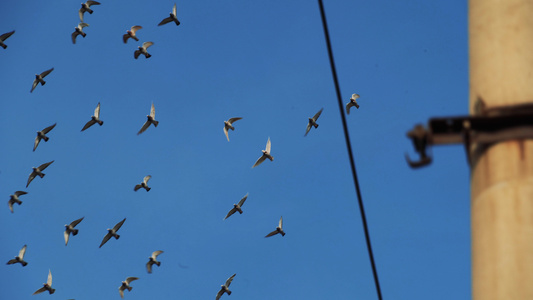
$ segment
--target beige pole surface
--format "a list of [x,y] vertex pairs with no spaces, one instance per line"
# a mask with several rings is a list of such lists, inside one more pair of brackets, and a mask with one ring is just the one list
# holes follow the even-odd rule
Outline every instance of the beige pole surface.
[[[533,140],[513,140],[490,145],[483,151],[472,151],[471,193],[472,275],[472,295],[475,300],[499,299],[528,300],[533,299]],[[482,98],[488,108],[500,106],[528,103],[533,103],[533,0],[469,0],[470,109],[471,114],[478,98]]]

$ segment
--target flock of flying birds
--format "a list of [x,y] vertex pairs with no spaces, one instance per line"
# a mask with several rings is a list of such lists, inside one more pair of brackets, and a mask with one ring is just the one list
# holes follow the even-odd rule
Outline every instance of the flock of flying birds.
[[[81,4],[79,11],[80,22],[71,36],[74,45],[77,38],[80,34],[85,39],[86,33],[82,29],[89,26],[84,20],[84,12],[93,13],[92,6],[101,4],[96,1],[90,0]],[[41,179],[46,175],[42,172],[52,164],[53,160],[33,168],[27,180],[26,189],[38,175]],[[65,225],[64,238],[67,247],[70,235],[75,236],[79,233],[75,227],[85,218],[83,217]],[[120,236],[116,233],[126,221],[125,217],[111,229],[107,229],[108,233],[104,237],[99,247],[100,248],[113,237],[118,240]],[[273,162],[274,158],[271,154],[271,142],[268,137],[265,149],[251,168],[255,168],[267,159]],[[34,152],[42,140],[49,141],[48,133],[55,128],[56,123],[37,132],[33,148]],[[104,122],[100,118],[100,103],[98,103],[93,115],[80,131],[84,131],[95,124],[102,126]],[[155,108],[152,102],[150,113],[146,121],[138,132],[138,136],[146,130],[153,124],[156,128],[160,122],[155,120]],[[39,84],[45,85],[44,78],[54,71],[54,67],[35,76],[30,93],[32,93]],[[152,274],[152,268],[154,264],[160,267],[161,263],[156,259],[164,251],[158,250],[152,253],[146,265],[147,272]],[[56,291],[52,287],[52,275],[50,270],[46,281],[42,287],[35,291],[33,295],[48,291],[51,295]],[[24,245],[17,256],[7,262],[8,265],[20,263],[24,268],[28,263],[23,259],[28,245]],[[10,196],[8,204],[10,211],[14,213],[13,204],[21,205],[20,196],[28,193],[24,191],[17,191]],[[125,290],[132,291],[130,283],[140,278],[137,277],[127,277],[118,288],[120,295],[123,299]],[[163,19],[158,26],[173,22],[178,26],[180,22],[177,17],[176,5],[175,3],[169,16]],[[217,300],[225,293],[232,295],[229,287],[236,274],[232,274],[221,287],[216,296]],[[129,38],[139,42],[136,32],[143,26],[135,25],[123,35],[123,42],[127,43]],[[152,57],[146,50],[154,43],[149,41],[142,44],[134,53],[135,60],[142,54],[147,58]],[[311,128],[319,128],[317,121],[324,109],[320,109],[313,117],[309,119],[304,137],[310,132]],[[247,193],[225,216],[224,221],[236,212],[243,213],[242,208],[248,197]],[[233,123],[243,118],[235,117],[224,121],[224,133],[229,143],[229,130],[235,131]],[[285,237],[283,226],[283,217],[280,217],[278,225],[275,230],[267,234],[265,238],[280,234]],[[350,100],[346,105],[346,111],[349,115],[351,107],[360,108],[356,100],[361,96],[352,93]],[[134,192],[142,188],[148,192],[151,188],[147,185],[152,175],[146,175],[141,183],[134,186]],[[14,30],[0,35],[0,45],[4,50],[8,47],[4,42],[16,32]]]

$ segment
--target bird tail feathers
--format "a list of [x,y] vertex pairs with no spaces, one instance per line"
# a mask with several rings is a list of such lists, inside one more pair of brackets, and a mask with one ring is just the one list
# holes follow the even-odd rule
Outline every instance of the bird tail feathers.
[[73,236],[77,235],[78,233],[78,229],[74,229],[72,232]]
[[155,127],[157,127],[159,123],[159,121],[154,120],[153,123]]
[[49,137],[44,136],[43,138],[46,143],[49,139]]

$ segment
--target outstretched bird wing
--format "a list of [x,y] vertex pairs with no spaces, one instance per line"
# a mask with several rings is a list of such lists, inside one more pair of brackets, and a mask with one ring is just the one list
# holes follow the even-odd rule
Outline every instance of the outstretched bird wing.
[[154,119],[155,119],[155,108],[153,103],[152,103],[150,112],[150,116]]
[[242,117],[234,117],[236,118],[231,118],[227,121],[230,125],[235,122],[242,119]]
[[237,211],[236,208],[232,208],[228,213],[224,219],[224,220],[231,216],[232,215]]
[[55,127],[57,123],[56,123],[52,125],[47,127],[44,129],[42,131],[43,134],[46,134],[50,131]]
[[151,177],[151,175],[148,175],[144,177],[143,180],[144,183],[147,184]]
[[144,42],[142,46],[144,49],[147,49],[155,43],[151,42]]
[[149,121],[146,121],[143,125],[142,127],[137,134],[138,135],[140,135],[142,133],[149,127],[150,123]]
[[45,287],[44,287],[42,287],[36,291],[31,295],[34,295],[39,294],[47,290],[46,289]]
[[26,251],[27,245],[24,245],[22,249],[19,252],[19,253],[18,257],[22,260],[24,256]]
[[43,164],[38,167],[39,170],[41,171],[45,170],[48,166],[54,162],[54,160]]
[[234,274],[226,280],[225,285],[227,287],[229,287],[232,281],[236,275],[237,274]]
[[320,116],[323,110],[323,108],[322,108],[313,116],[313,120],[314,120],[316,121]]
[[160,26],[166,24],[173,21],[172,17],[168,17],[164,19],[157,25]]
[[270,138],[268,138],[265,150],[266,150],[267,153],[270,153],[271,151],[271,143]]
[[94,112],[94,116],[98,119],[99,119],[100,113],[100,102],[99,102]]
[[263,154],[255,163],[252,167],[253,168],[261,164],[266,158],[265,154],[264,156]]
[[41,138],[38,134],[37,137],[35,138],[33,150],[34,152],[38,146],[40,142]]
[[100,248],[110,239],[112,235],[108,232],[103,239],[99,247]]
[[65,245],[67,245],[69,240],[70,235],[68,231],[66,229],[64,232]]
[[35,177],[36,175],[36,173],[32,171],[32,172],[29,176],[26,187],[26,189]]
[[307,126],[306,131],[304,135],[304,136],[308,136],[307,135],[311,128],[312,126],[310,121]]
[[51,288],[52,284],[52,277],[51,270],[49,270],[49,272],[47,280],[47,283]]
[[125,280],[127,284],[129,284],[133,281],[140,279],[136,277],[129,277]]
[[172,14],[175,16],[177,16],[177,12],[176,3],[175,3],[172,10]]
[[265,236],[265,238],[268,237],[270,237],[278,233],[278,232],[279,231],[275,230],[271,232]]
[[30,93],[33,92],[34,88],[35,89],[39,82],[36,78],[33,82],[32,87]]
[[84,218],[84,217],[81,218],[76,220],[70,223],[71,226],[74,227],[80,223]]
[[283,224],[283,220],[282,215],[280,218],[278,227],[281,229]]
[[42,78],[46,77],[47,75],[51,73],[54,69],[55,68],[51,68],[51,69],[45,71],[40,74]]
[[113,228],[114,231],[118,231],[124,223],[126,219],[125,217],[123,220],[116,224]]
[[248,196],[248,194],[247,194],[239,201],[238,206],[241,207],[242,207]]
[[4,41],[8,38],[15,33],[14,29],[13,31],[0,35],[0,41]]
[[225,134],[225,135],[227,138],[227,139],[229,143],[229,138],[228,131],[225,125],[223,129]]
[[95,121],[91,119],[91,120],[87,122],[84,126],[81,131],[83,131],[87,129],[93,125],[96,124],[96,121]]

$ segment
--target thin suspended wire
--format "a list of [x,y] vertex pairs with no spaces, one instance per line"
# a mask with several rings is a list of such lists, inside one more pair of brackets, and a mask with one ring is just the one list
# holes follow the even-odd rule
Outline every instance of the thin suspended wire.
[[377,271],[373,254],[367,222],[359,184],[357,176],[355,164],[352,152],[352,149],[347,126],[338,80],[329,35],[326,18],[323,5],[322,0],[318,0],[327,47],[335,88],[343,126],[345,139],[351,167],[354,182],[361,216],[364,230],[367,247],[373,273],[374,280],[379,300],[382,300],[382,296]]

